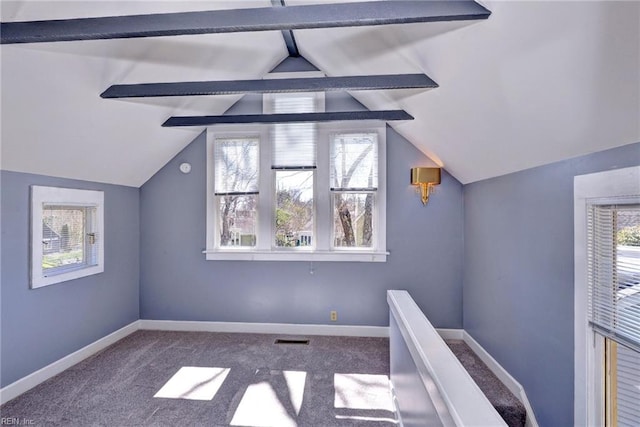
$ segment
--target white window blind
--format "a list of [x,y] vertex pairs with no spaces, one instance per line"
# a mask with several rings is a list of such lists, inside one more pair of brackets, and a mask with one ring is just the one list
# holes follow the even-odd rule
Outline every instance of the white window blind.
[[[273,126],[273,157],[272,168],[281,170],[292,169],[310,169],[316,167],[316,148],[317,132],[315,123],[278,123]],[[279,94],[273,98],[271,107],[273,112],[278,114],[287,113],[311,113],[317,110],[316,96],[312,93],[304,94]]]
[[588,261],[589,275],[588,280],[589,290],[588,309],[590,325],[601,334],[636,351],[640,351],[640,246],[640,242],[634,241],[635,231],[640,232],[640,205],[594,205],[589,208],[588,225]]
[[258,194],[259,152],[259,138],[255,137],[247,137],[245,138],[226,138],[216,139],[214,148],[215,170],[215,195],[239,195]]
[[333,135],[331,139],[331,160],[330,175],[331,191],[375,191],[378,186],[378,152],[377,133],[343,133]]

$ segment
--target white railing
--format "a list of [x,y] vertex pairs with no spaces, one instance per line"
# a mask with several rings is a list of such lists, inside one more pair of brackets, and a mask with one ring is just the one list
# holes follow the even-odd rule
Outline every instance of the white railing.
[[391,290],[386,294],[390,310],[390,331],[391,381],[400,422],[403,427],[424,426],[506,426],[506,424],[410,296],[407,291]]

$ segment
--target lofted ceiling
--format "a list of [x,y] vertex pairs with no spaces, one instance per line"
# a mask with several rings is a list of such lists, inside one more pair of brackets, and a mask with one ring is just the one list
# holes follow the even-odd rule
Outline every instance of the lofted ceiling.
[[[440,88],[351,92],[359,101],[374,110],[404,109],[416,120],[389,124],[464,184],[596,151],[640,141],[640,2],[481,2],[493,13],[487,21],[424,23],[370,27],[293,30],[301,54],[329,76],[410,73],[426,73],[438,83]],[[259,79],[289,55],[280,31],[81,41],[0,46],[1,74],[1,169],[134,186],[140,186],[199,134],[203,128],[164,128],[160,125],[172,115],[220,115],[241,97],[237,95],[161,98],[101,99],[100,94],[111,85],[155,82]],[[253,1],[32,1],[1,1],[2,22],[272,6],[271,0]],[[287,5],[304,2],[287,0]]]

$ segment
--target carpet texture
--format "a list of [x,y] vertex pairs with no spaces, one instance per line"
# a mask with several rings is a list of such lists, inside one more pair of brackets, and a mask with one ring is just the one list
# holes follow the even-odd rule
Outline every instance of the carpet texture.
[[523,405],[491,371],[471,349],[463,340],[446,340],[447,344],[494,407],[501,416],[510,427],[524,427],[526,419],[526,411]]
[[385,338],[307,336],[310,344],[273,344],[277,338],[301,338],[281,335],[146,331],[138,331],[0,407],[1,416],[33,421],[36,426],[274,426],[396,426],[389,389],[389,341]]

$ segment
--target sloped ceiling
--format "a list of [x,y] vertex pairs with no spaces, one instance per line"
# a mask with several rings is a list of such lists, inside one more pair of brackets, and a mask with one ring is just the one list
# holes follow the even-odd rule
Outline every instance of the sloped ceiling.
[[[351,93],[371,109],[404,109],[415,117],[415,121],[392,124],[401,134],[464,183],[471,182],[575,156],[640,141],[640,2],[484,2],[493,13],[486,22],[438,23],[294,31],[302,55],[330,76],[425,72],[440,84],[438,89],[423,91],[412,90]],[[123,100],[103,100],[98,95],[111,84],[148,82],[260,78],[288,55],[280,32],[261,32],[135,39],[68,42],[26,45],[3,45],[0,49],[2,71],[2,130],[1,165],[3,169],[135,186],[139,187],[203,129],[161,129],[160,124],[171,115],[222,113],[239,98],[234,96]],[[270,0],[259,1],[157,2],[55,2],[2,2],[2,21],[13,21],[248,7],[269,7]]]

